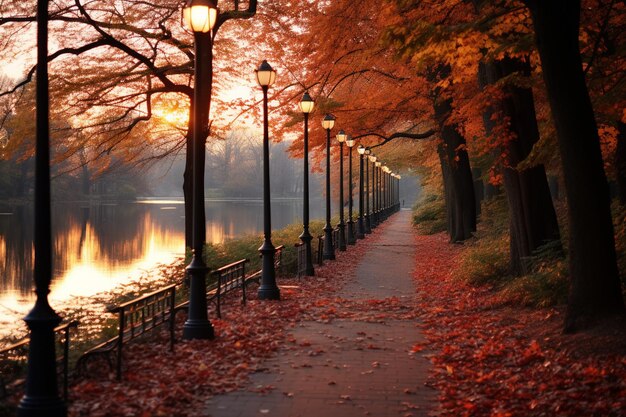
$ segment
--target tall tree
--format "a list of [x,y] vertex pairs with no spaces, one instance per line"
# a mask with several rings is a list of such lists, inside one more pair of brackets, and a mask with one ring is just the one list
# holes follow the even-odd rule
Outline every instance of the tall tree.
[[579,46],[580,0],[556,0],[552,1],[524,0],[531,13],[544,78],[553,119],[556,129],[563,168],[568,208],[568,216],[570,232],[569,247],[569,265],[571,282],[565,330],[573,331],[599,317],[625,311],[616,259],[614,234],[610,208],[609,191],[604,170],[596,121],[585,81]]

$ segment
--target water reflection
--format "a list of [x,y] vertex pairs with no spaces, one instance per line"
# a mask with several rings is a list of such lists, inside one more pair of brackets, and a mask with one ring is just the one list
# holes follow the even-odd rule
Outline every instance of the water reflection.
[[[111,289],[120,284],[139,277],[159,263],[168,263],[184,253],[184,208],[181,200],[148,200],[135,203],[115,204],[83,204],[57,203],[52,207],[54,269],[50,297],[51,304],[59,311],[75,296],[88,296]],[[34,300],[32,275],[34,259],[33,250],[33,205],[0,205],[0,338],[24,326],[21,319],[32,306]],[[206,203],[207,221],[207,241],[216,243],[249,233],[259,233],[262,229],[263,216],[262,203],[255,201],[212,201]],[[301,204],[296,201],[273,202],[272,228],[281,228],[301,218]],[[312,204],[312,217],[321,213],[321,207]]]

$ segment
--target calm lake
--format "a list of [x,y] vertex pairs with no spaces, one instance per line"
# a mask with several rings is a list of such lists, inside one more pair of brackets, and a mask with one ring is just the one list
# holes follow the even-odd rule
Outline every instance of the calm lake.
[[[138,278],[157,265],[171,262],[184,254],[184,208],[182,200],[149,199],[130,203],[53,203],[53,248],[54,270],[50,296],[50,304],[62,314],[63,306],[77,297],[86,297],[109,290],[127,281]],[[26,327],[21,319],[33,305],[33,205],[9,205],[0,203],[0,338],[22,333]],[[218,243],[250,233],[261,233],[263,228],[262,201],[206,201],[207,242]],[[272,228],[278,229],[302,219],[302,200],[278,200],[272,202]],[[323,201],[311,200],[311,219],[323,218]]]

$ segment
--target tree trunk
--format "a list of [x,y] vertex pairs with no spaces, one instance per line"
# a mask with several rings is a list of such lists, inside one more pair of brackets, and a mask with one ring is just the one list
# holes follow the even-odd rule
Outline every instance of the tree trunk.
[[618,132],[616,152],[615,157],[616,175],[616,179],[618,187],[618,195],[619,201],[622,206],[626,206],[626,124],[620,121],[618,123]]
[[597,127],[583,72],[579,48],[580,0],[524,0],[531,12],[545,82],[554,123],[556,128],[563,167],[570,233],[569,251],[570,293],[564,331],[573,331],[595,319],[609,314],[625,311],[617,265],[608,186],[604,170]]
[[[433,103],[435,119],[437,121],[442,142],[438,148],[442,170],[448,227],[448,232],[451,242],[461,242],[471,237],[476,228],[476,202],[473,179],[468,156],[465,145],[465,138],[458,132],[456,124],[448,124],[447,121],[452,110],[452,98],[446,96],[439,86],[433,90]],[[450,66],[446,64],[441,64],[429,70],[427,77],[429,81],[435,83],[439,80],[449,77],[451,70]]]
[[435,103],[435,117],[439,121],[440,133],[443,143],[439,148],[443,174],[448,220],[448,231],[451,242],[461,242],[471,237],[476,228],[476,205],[473,180],[468,156],[465,146],[465,139],[457,130],[457,125],[446,125],[446,120],[452,110],[451,99],[447,98]]
[[[500,151],[507,156],[502,167],[503,181],[509,205],[510,233],[510,272],[515,275],[530,273],[528,260],[539,247],[549,242],[560,241],[560,234],[555,210],[552,201],[545,171],[543,165],[520,171],[515,167],[530,154],[533,146],[539,139],[539,134],[534,107],[534,99],[531,89],[508,85],[505,89],[506,96],[487,111],[483,119],[487,133],[490,134],[494,126],[492,115],[497,114],[499,119],[509,121],[509,127],[515,138],[505,141]],[[489,84],[493,84],[506,77],[516,73],[529,77],[531,69],[528,60],[506,58],[501,60],[481,64],[479,71],[479,84],[483,87]]]
[[484,185],[482,177],[482,172],[480,168],[472,168],[472,176],[474,180],[474,191],[476,203],[476,215],[480,217],[481,211],[481,204],[484,199]]

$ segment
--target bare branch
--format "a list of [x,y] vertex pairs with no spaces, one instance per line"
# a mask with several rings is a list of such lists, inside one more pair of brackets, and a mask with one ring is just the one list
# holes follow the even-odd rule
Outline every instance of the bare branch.
[[400,138],[413,139],[417,140],[428,139],[437,133],[437,130],[431,129],[427,131],[422,133],[398,132],[394,133],[388,136],[386,136],[374,132],[370,132],[359,135],[354,136],[353,139],[356,140],[365,137],[373,136],[383,140],[382,142],[369,148],[381,146],[395,139]]

